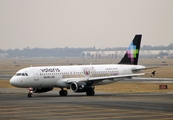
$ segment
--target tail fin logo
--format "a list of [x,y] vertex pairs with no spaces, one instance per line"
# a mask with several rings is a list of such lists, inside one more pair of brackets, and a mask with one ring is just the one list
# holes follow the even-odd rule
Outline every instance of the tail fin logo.
[[136,49],[136,45],[132,44],[134,43],[132,42],[129,47],[127,51],[128,57],[129,59],[130,57],[131,62],[134,62],[134,59],[138,56],[136,55],[140,52],[138,51],[140,50]]
[[134,39],[133,40],[129,46],[124,56],[119,63],[120,64],[130,64],[137,65],[138,64],[138,60],[140,48],[141,39],[142,35],[135,35]]

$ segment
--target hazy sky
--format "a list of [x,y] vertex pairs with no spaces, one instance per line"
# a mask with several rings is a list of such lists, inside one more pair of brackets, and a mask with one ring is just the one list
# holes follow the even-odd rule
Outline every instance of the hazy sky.
[[91,47],[96,46],[97,48],[116,47],[127,47],[130,43],[136,33],[140,33],[143,34],[142,45],[150,45],[154,46],[161,45],[168,45],[173,42],[173,0],[84,0],[24,0],[0,0],[0,49],[13,49],[18,48],[22,49],[28,47],[33,48],[37,47],[41,48],[70,47]]

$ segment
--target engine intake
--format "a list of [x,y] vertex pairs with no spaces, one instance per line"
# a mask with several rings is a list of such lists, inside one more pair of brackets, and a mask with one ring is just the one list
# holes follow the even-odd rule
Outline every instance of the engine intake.
[[73,90],[75,92],[84,92],[89,91],[94,89],[94,85],[84,82],[72,82],[70,86],[71,90]]
[[53,90],[53,88],[33,88],[33,92],[36,93],[40,93],[47,92]]

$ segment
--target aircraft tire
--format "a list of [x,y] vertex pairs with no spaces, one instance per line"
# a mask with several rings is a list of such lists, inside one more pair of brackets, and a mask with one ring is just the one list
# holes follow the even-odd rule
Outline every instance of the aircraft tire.
[[66,96],[67,96],[68,93],[67,90],[63,90],[63,95]]
[[67,96],[68,93],[67,90],[60,90],[59,93],[60,96]]
[[60,96],[63,96],[63,90],[60,90],[59,93]]
[[28,98],[31,98],[32,97],[32,93],[28,93]]
[[86,94],[88,96],[94,96],[95,95],[95,91],[93,90],[89,91],[87,91]]

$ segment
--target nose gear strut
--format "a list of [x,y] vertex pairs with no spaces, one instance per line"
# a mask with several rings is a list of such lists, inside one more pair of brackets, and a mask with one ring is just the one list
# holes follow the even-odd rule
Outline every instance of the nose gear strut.
[[29,87],[31,88],[28,88],[29,92],[28,94],[28,98],[31,98],[33,93],[33,88]]

